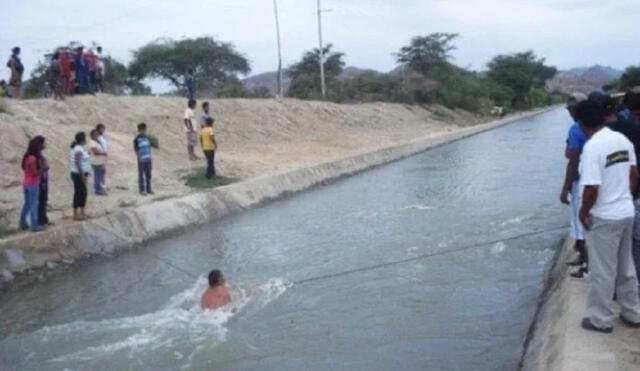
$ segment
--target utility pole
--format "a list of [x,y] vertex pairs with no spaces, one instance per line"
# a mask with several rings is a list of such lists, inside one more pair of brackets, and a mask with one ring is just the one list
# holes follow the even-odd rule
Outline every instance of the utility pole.
[[325,98],[326,96],[325,73],[324,72],[324,56],[322,34],[322,22],[321,20],[323,11],[321,7],[321,0],[317,0],[317,7],[318,27],[319,49],[319,61],[320,67],[321,85],[321,89],[322,97]]
[[277,91],[276,98],[283,98],[282,69],[281,44],[278,10],[277,0],[273,0],[273,4],[274,8],[276,29],[277,37],[278,59],[277,85]]

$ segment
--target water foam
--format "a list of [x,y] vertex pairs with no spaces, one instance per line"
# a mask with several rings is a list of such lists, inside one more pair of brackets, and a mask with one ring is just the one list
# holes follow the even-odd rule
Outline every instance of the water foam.
[[411,204],[413,205],[409,205],[402,208],[402,210],[432,210],[436,208],[434,207],[422,204]]
[[145,354],[158,352],[171,355],[173,360],[190,362],[194,355],[206,348],[214,347],[226,339],[227,330],[226,325],[231,318],[238,315],[248,305],[263,307],[286,291],[288,284],[281,279],[271,279],[265,283],[253,285],[244,285],[230,288],[233,302],[219,310],[201,310],[200,305],[200,295],[207,285],[205,278],[201,276],[190,288],[172,297],[164,307],[155,312],[138,316],[97,321],[77,321],[72,323],[44,328],[38,331],[43,343],[57,344],[72,335],[76,340],[86,338],[86,342],[80,341],[83,349],[64,350],[62,354],[49,361],[57,363],[70,363],[90,361],[116,354],[133,359],[141,357]]
[[506,248],[507,247],[505,243],[503,242],[496,242],[491,248],[491,253],[495,255],[498,254],[502,253]]

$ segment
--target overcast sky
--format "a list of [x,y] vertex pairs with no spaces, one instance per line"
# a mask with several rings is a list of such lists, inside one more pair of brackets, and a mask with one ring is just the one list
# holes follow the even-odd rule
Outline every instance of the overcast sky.
[[[523,51],[529,49],[561,69],[596,64],[609,65],[620,69],[633,64],[640,64],[639,0],[331,0],[322,0],[323,8],[330,10],[323,15],[325,43],[334,43],[336,50],[345,52],[347,65],[386,71],[395,67],[393,54],[413,36],[437,32],[460,33],[453,62],[464,67],[482,70],[493,55]],[[251,61],[252,74],[275,70],[277,62],[273,0],[16,0],[0,0],[0,49],[8,57],[12,46],[21,46],[27,71],[34,67],[38,59],[54,46],[77,40],[85,44],[95,41],[102,45],[107,53],[124,62],[130,61],[132,50],[160,37],[180,38],[207,35],[230,42]],[[284,63],[288,65],[297,60],[305,50],[317,46],[316,0],[279,0]],[[8,69],[2,68],[0,78],[8,78]]]

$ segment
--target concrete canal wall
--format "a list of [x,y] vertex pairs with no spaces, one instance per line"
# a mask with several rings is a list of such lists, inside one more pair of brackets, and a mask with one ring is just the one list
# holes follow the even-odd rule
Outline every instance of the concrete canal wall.
[[500,120],[467,128],[435,137],[417,139],[407,143],[314,166],[249,180],[223,187],[144,205],[138,208],[125,210],[88,221],[54,227],[40,233],[27,233],[14,236],[0,241],[0,275],[3,280],[10,280],[18,273],[23,273],[36,268],[51,267],[60,262],[66,262],[97,254],[108,254],[134,247],[152,239],[156,239],[192,226],[203,224],[232,213],[256,206],[268,201],[310,188],[310,187],[396,160],[512,122],[545,112],[554,108],[546,108],[516,115]]
[[[601,334],[581,329],[581,322],[586,314],[586,304],[588,288],[588,279],[578,279],[570,277],[567,262],[572,250],[573,241],[568,239],[559,252],[557,260],[549,278],[550,284],[534,323],[533,328],[522,363],[522,371],[621,371],[640,370],[640,330],[627,327],[616,319],[613,334]],[[614,310],[619,314],[619,307]]]

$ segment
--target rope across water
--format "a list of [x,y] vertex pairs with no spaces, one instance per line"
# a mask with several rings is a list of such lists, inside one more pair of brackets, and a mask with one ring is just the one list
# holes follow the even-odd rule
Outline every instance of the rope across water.
[[[438,256],[456,253],[476,248],[484,247],[496,244],[502,242],[506,242],[557,231],[565,230],[568,226],[562,226],[553,228],[525,233],[501,239],[476,243],[456,248],[422,254],[408,258],[380,263],[366,266],[353,268],[348,270],[311,277],[290,282],[294,286],[333,278],[382,268],[411,262]],[[164,263],[168,266],[194,279],[198,279],[198,276],[185,269],[178,266],[168,260],[151,253],[150,251],[146,251],[148,255]]]

